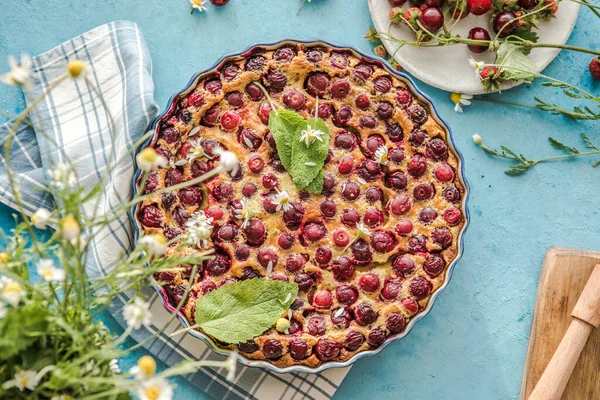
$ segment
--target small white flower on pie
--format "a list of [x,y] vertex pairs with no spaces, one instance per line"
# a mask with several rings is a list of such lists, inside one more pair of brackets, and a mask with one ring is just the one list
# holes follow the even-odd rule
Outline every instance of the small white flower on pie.
[[481,61],[477,61],[472,57],[470,57],[468,61],[469,61],[469,63],[475,70],[475,74],[477,78],[481,79],[480,73],[481,71],[485,66],[485,62]]
[[173,388],[165,378],[158,376],[154,376],[154,377],[140,381],[139,386],[136,391],[136,394],[140,400],[171,400],[173,397]]
[[356,226],[357,234],[357,238],[369,236],[370,232],[370,230],[362,223],[358,223]]
[[199,210],[186,222],[186,241],[198,247],[207,247],[208,243],[207,239],[211,236],[213,225],[212,227],[213,217],[207,217],[203,210]]
[[150,326],[152,314],[149,309],[149,304],[139,297],[136,297],[133,302],[126,305],[123,312],[123,315],[129,327],[136,329],[140,329],[142,325],[146,326]]
[[164,235],[160,234],[152,234],[144,236],[140,239],[140,243],[147,248],[150,254],[159,256],[164,254],[168,246],[167,241]]
[[33,79],[34,75],[31,70],[32,64],[31,58],[27,54],[22,54],[20,62],[19,64],[13,55],[8,55],[8,63],[11,70],[7,73],[0,75],[0,82],[2,82],[9,85],[20,86],[26,91],[33,89]]
[[192,7],[192,11],[197,10],[200,12],[206,11],[207,9],[205,5],[206,0],[190,0],[190,3]]
[[284,190],[280,191],[276,187],[277,193],[275,197],[274,201],[272,201],[272,204],[277,205],[276,211],[280,211],[282,208],[285,212],[292,208],[292,206],[290,202],[290,197],[288,193]]
[[140,151],[136,157],[136,161],[138,166],[142,171],[147,172],[153,171],[159,167],[164,168],[169,164],[167,159],[157,153],[152,147],[147,147]]
[[383,145],[378,148],[377,149],[375,153],[375,161],[382,165],[386,165],[388,162],[388,148]]
[[0,279],[0,298],[5,301],[9,303],[11,306],[16,307],[18,306],[22,297],[26,295],[26,292],[21,285],[17,282],[3,275]]
[[38,264],[37,268],[37,272],[43,280],[47,282],[58,281],[63,281],[65,278],[65,270],[55,267],[53,259],[41,259]]
[[51,212],[48,210],[44,208],[39,208],[31,217],[31,221],[36,228],[41,229],[46,229],[51,217]]
[[237,156],[233,152],[227,151],[223,151],[222,149],[217,152],[220,153],[220,164],[224,171],[229,172],[233,175],[236,175],[239,167],[239,162]]
[[307,147],[311,144],[317,140],[323,142],[322,136],[326,133],[317,129],[313,129],[310,125],[307,125],[307,128],[301,131],[301,136],[299,137],[299,141],[304,142]]
[[204,152],[204,149],[198,141],[189,141],[192,146],[189,151],[187,157],[187,162],[190,162],[194,160],[194,159],[198,159],[208,155]]
[[52,169],[47,172],[52,180],[52,185],[56,188],[60,190],[68,188],[73,188],[77,184],[77,180],[74,172],[71,166],[67,164],[59,163]]
[[478,145],[481,145],[483,142],[483,140],[481,136],[477,134],[474,134],[472,137],[474,143]]
[[9,389],[13,387],[17,388],[22,392],[26,389],[33,391],[37,386],[39,382],[36,371],[30,370],[22,370],[15,373],[14,379],[8,381],[3,384],[3,389]]
[[251,217],[258,214],[251,206],[249,201],[245,196],[241,201],[242,209],[235,209],[235,214],[236,218],[243,220],[241,227],[244,228],[247,226]]
[[226,378],[229,382],[234,380],[237,366],[237,356],[238,356],[236,351],[232,351],[229,356],[227,360],[227,365],[226,367],[228,371]]
[[470,100],[474,97],[471,95],[456,93],[452,93],[451,95],[451,99],[455,104],[454,112],[462,113],[463,111],[462,105],[466,106],[471,105],[471,101]]

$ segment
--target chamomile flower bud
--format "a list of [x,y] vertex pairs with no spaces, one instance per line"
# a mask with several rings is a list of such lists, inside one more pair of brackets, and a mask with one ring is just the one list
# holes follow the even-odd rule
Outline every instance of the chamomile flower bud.
[[481,136],[477,134],[474,134],[472,137],[474,143],[478,145],[481,145],[483,142],[483,140]]
[[143,171],[148,172],[154,170],[159,167],[165,168],[168,164],[168,161],[162,156],[157,153],[152,147],[147,147],[140,151],[136,157],[136,161],[139,168]]
[[142,357],[138,360],[137,366],[139,369],[140,373],[142,373],[145,377],[149,377],[155,373],[156,369],[156,363],[153,357],[147,355]]
[[279,318],[276,322],[276,330],[280,332],[284,332],[289,329],[290,325],[290,321],[287,319],[283,318]]
[[61,220],[59,226],[60,224],[61,235],[64,240],[69,241],[73,241],[77,239],[81,233],[81,229],[79,224],[77,220],[72,216],[68,215]]
[[83,61],[79,60],[73,60],[68,62],[67,67],[69,74],[72,78],[76,78],[80,76],[82,72],[84,72],[85,68],[85,64]]
[[4,265],[2,264],[6,264],[10,261],[10,257],[8,253],[4,252],[0,252],[0,266]]
[[148,251],[153,255],[159,256],[164,254],[167,248],[167,241],[164,235],[160,234],[154,234],[150,235],[147,235],[141,238],[140,241],[141,244],[147,247]]
[[51,216],[51,215],[50,211],[44,208],[39,208],[31,217],[31,221],[36,228],[41,229],[46,229]]

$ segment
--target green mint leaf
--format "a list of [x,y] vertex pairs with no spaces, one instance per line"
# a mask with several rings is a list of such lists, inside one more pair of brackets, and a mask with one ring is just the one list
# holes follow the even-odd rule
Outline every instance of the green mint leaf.
[[196,321],[204,332],[223,342],[234,344],[245,342],[261,334],[268,329],[272,327],[293,302],[298,292],[298,284],[272,280],[260,279],[252,279],[226,285],[203,296],[196,302]]
[[[318,118],[312,118],[297,127],[292,140],[292,168],[288,170],[291,175],[296,186],[301,189],[306,188],[317,176],[324,166],[324,161],[328,153],[330,132],[324,121]],[[308,147],[304,141],[301,141],[302,131],[306,130],[309,125],[314,130],[318,130],[324,133],[319,140],[315,139]]]
[[319,171],[319,172],[316,178],[311,181],[307,188],[308,191],[314,194],[321,194],[323,187],[324,177],[322,171]]
[[282,109],[273,111],[270,113],[268,126],[275,141],[278,154],[283,165],[286,170],[290,171],[292,167],[292,140],[298,126],[306,122],[304,120],[299,114],[289,110]]
[[499,66],[501,72],[504,79],[517,81],[532,82],[538,75],[536,71],[537,67],[533,60],[523,53],[522,47],[504,42],[500,44],[497,50],[495,64]]
[[548,138],[553,147],[557,148],[556,149],[565,151],[572,154],[576,154],[580,153],[578,149],[575,148],[564,144],[551,137]]

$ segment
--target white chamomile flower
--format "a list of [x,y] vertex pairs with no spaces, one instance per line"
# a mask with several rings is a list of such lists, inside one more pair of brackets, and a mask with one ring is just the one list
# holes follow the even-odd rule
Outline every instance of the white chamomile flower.
[[151,322],[152,313],[149,310],[149,304],[139,297],[136,297],[133,302],[126,305],[123,312],[123,315],[129,327],[136,329],[140,329],[142,325],[149,326]]
[[212,152],[220,156],[220,165],[224,171],[229,172],[233,176],[237,174],[239,167],[239,161],[237,157],[233,152],[224,150],[220,147],[216,147]]
[[168,246],[167,241],[164,235],[160,234],[152,234],[144,236],[140,240],[140,244],[146,247],[151,254],[159,256],[164,254]]
[[4,302],[0,302],[0,319],[4,318],[6,315],[8,311],[6,307]]
[[322,136],[326,133],[317,129],[313,129],[309,124],[306,129],[301,131],[301,135],[299,139],[300,142],[304,142],[307,147],[311,144],[316,140],[323,142]]
[[481,61],[477,61],[472,57],[470,57],[468,61],[469,61],[469,63],[475,70],[475,75],[480,79],[481,79],[481,75],[480,74],[481,70],[485,67],[485,62]]
[[68,188],[72,188],[76,186],[77,180],[74,172],[71,166],[63,163],[59,163],[52,169],[48,171],[49,175],[52,180],[52,184],[56,189],[62,190]]
[[39,382],[39,378],[37,375],[36,371],[30,370],[22,370],[15,373],[14,379],[8,381],[4,383],[3,388],[8,389],[14,387],[18,388],[22,392],[26,389],[33,391],[37,386]]
[[50,211],[44,208],[39,208],[31,217],[31,221],[36,228],[41,229],[46,229],[47,226],[50,220],[51,215]]
[[285,211],[287,211],[292,208],[292,207],[289,194],[285,191],[286,190],[280,191],[276,187],[277,193],[275,197],[274,201],[272,201],[272,204],[277,205],[276,211],[280,211],[282,209]]
[[192,146],[189,151],[187,157],[187,162],[190,162],[194,160],[194,159],[198,159],[206,156],[206,157],[210,158],[206,153],[201,145],[199,141],[190,141],[191,146]]
[[356,227],[357,233],[357,237],[364,237],[369,236],[370,232],[370,230],[362,223],[357,223]]
[[386,165],[388,162],[388,148],[383,145],[378,148],[377,149],[375,153],[375,161],[382,165]]
[[117,359],[112,359],[109,363],[109,368],[112,372],[117,374],[122,372],[121,371],[121,370]]
[[11,70],[7,73],[0,75],[0,82],[2,82],[9,85],[20,86],[26,91],[33,89],[33,79],[34,75],[31,70],[32,64],[31,58],[27,54],[22,54],[20,62],[19,64],[13,55],[8,55],[8,63]]
[[235,214],[237,218],[243,220],[241,227],[244,228],[247,226],[251,217],[258,214],[252,207],[248,199],[245,196],[241,201],[242,209],[235,209]]
[[186,222],[186,241],[191,244],[195,245],[200,248],[209,246],[207,240],[211,235],[213,227],[212,225],[213,219],[212,217],[207,217],[203,210],[199,210]]
[[190,3],[192,7],[192,11],[193,13],[196,9],[197,10],[200,12],[206,11],[207,9],[205,5],[206,1],[204,0],[190,0]]
[[470,100],[474,97],[472,95],[456,93],[452,93],[450,97],[451,97],[451,99],[455,104],[454,112],[463,113],[463,109],[461,105],[467,106],[471,104]]
[[55,267],[53,259],[41,259],[38,264],[37,271],[40,276],[43,280],[48,282],[53,281],[63,281],[65,278],[65,270]]
[[478,145],[481,145],[483,142],[483,140],[481,136],[477,134],[474,134],[472,137],[474,143]]
[[238,355],[236,351],[232,351],[229,356],[227,360],[227,365],[226,367],[228,371],[226,378],[229,382],[234,380],[237,366],[237,361]]
[[0,298],[5,301],[14,307],[17,307],[20,302],[21,298],[26,295],[26,293],[22,286],[17,282],[3,275],[0,279]]
[[156,376],[151,378],[140,381],[139,387],[136,390],[136,394],[140,400],[171,400],[173,397],[173,388],[165,378],[158,376]]
[[147,147],[140,151],[136,157],[136,161],[139,168],[143,171],[147,172],[155,170],[159,167],[163,168],[168,165],[168,160],[164,157],[158,154],[152,147]]

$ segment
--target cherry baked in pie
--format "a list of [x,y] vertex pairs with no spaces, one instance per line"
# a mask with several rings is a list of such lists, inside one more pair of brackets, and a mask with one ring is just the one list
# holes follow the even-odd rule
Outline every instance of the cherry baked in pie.
[[[376,61],[359,57],[349,51],[291,43],[274,50],[256,48],[243,56],[227,59],[216,71],[200,77],[195,88],[176,99],[172,108],[159,122],[152,147],[171,164],[147,176],[146,194],[198,177],[219,165],[218,150],[225,149],[236,154],[241,164],[232,172],[219,174],[203,184],[152,196],[139,207],[138,218],[146,233],[163,233],[168,240],[183,235],[187,220],[200,209],[212,220],[212,236],[207,246],[215,248],[215,257],[199,266],[184,312],[193,325],[197,299],[221,286],[236,281],[257,278],[295,282],[300,289],[289,314],[289,328],[282,333],[274,327],[246,343],[235,345],[219,344],[226,348],[235,348],[248,359],[266,359],[280,367],[298,364],[313,366],[329,361],[345,361],[360,352],[381,346],[387,339],[404,331],[410,319],[426,308],[432,294],[445,282],[447,266],[458,256],[459,236],[465,222],[462,203],[465,190],[458,176],[459,159],[449,147],[447,133],[430,114],[429,107],[401,80]],[[318,114],[330,131],[329,151],[323,169],[322,193],[317,194],[298,189],[282,163],[268,125],[271,107],[263,88],[277,108],[293,110],[305,118]],[[161,273],[156,279],[162,282],[172,304],[178,304],[189,282],[191,270]]]

